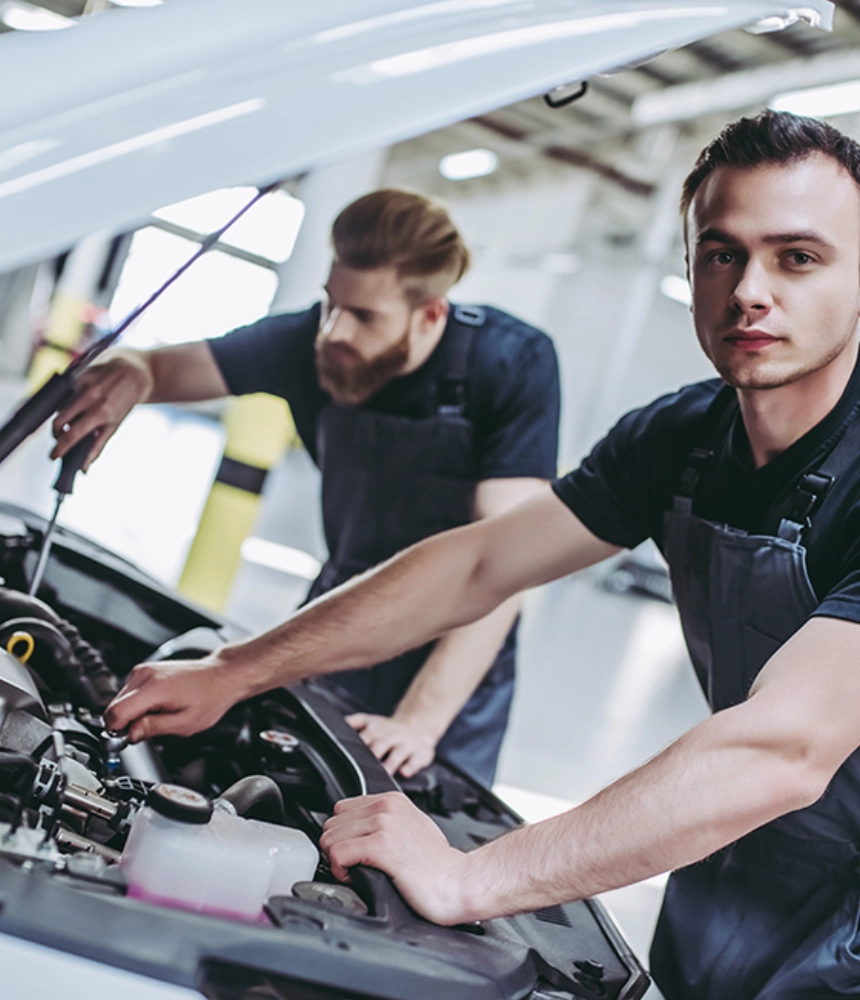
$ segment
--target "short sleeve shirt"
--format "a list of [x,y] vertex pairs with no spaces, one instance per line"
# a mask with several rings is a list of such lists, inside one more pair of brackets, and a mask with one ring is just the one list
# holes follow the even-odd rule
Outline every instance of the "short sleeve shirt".
[[[496,308],[484,307],[485,323],[477,328],[467,372],[466,415],[474,423],[478,479],[528,477],[551,479],[556,475],[560,397],[558,365],[553,343],[545,333]],[[330,400],[317,381],[314,357],[314,343],[319,324],[320,304],[303,312],[272,316],[207,342],[232,394],[266,392],[284,398],[290,405],[298,433],[312,458],[316,459],[316,429],[319,415]],[[428,360],[418,370],[393,379],[362,406],[376,412],[418,419],[435,412],[437,388],[447,371],[455,328],[451,316],[442,337]]]
[[[651,537],[662,550],[664,514],[669,509],[707,408],[724,385],[717,379],[685,387],[623,417],[577,469],[553,483],[553,490],[593,534],[612,544],[630,548]],[[860,368],[858,364],[839,402],[821,422],[763,467],[755,469],[744,425],[734,400],[734,416],[693,497],[693,515],[754,534],[774,535],[787,512],[801,476],[818,469],[860,410]],[[815,614],[860,622],[860,455],[836,480],[812,517],[812,526],[804,536],[810,581],[820,603]]]

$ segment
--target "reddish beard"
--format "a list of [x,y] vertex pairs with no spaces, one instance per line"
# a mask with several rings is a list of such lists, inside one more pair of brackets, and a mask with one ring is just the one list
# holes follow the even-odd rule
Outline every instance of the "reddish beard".
[[365,402],[392,379],[401,373],[408,359],[410,343],[408,328],[401,338],[373,359],[366,361],[350,348],[342,346],[341,350],[349,350],[354,358],[346,363],[337,359],[327,343],[318,336],[315,345],[315,359],[317,375],[320,386],[336,403],[354,405]]

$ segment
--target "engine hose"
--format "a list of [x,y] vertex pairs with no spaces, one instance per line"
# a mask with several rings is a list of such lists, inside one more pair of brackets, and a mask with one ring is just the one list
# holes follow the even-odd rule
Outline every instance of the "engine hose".
[[4,622],[9,619],[23,617],[36,618],[55,623],[59,620],[59,616],[49,605],[35,597],[16,590],[0,587],[0,621]]
[[[25,790],[18,795],[11,795],[7,792],[2,795],[3,802],[11,805],[13,799],[15,803],[11,810],[9,834],[15,832],[22,822],[24,811],[31,796],[39,766],[33,758],[25,754],[2,750],[0,754],[0,770],[7,764],[17,768],[26,768],[29,773],[29,782]],[[8,784],[3,787],[8,788]]]
[[59,619],[54,623],[69,643],[74,653],[96,691],[100,702],[100,711],[112,700],[119,690],[119,683],[107,665],[100,651],[83,638],[76,626],[64,619]]
[[35,778],[39,766],[33,758],[27,755],[13,751],[0,750],[0,772],[8,766],[19,768],[26,768],[29,772],[29,776],[32,782]]
[[100,714],[104,706],[96,688],[75,654],[70,643],[55,623],[38,618],[13,618],[0,625],[0,648],[5,648],[8,641],[15,632],[28,632],[35,641],[35,649],[27,665],[34,670],[55,694],[66,694],[74,704],[84,706],[95,714]]
[[92,681],[100,700],[98,713],[109,703],[118,692],[119,684],[99,651],[82,637],[76,626],[59,616],[49,605],[35,597],[13,590],[0,587],[0,621],[4,622],[9,619],[24,617],[44,620],[56,626],[68,641],[75,655]]
[[271,778],[263,775],[250,775],[239,780],[229,787],[220,797],[232,804],[240,816],[257,819],[282,825],[286,819],[283,797],[279,787]]

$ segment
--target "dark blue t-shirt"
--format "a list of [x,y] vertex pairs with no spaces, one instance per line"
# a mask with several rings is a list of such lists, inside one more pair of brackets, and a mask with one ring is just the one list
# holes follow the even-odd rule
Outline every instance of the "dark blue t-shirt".
[[[662,550],[665,511],[669,510],[703,417],[723,383],[718,378],[686,387],[624,416],[576,470],[552,484],[554,490],[591,532],[608,543],[630,548],[651,537]],[[786,516],[800,478],[819,467],[856,415],[860,394],[860,363],[838,403],[826,417],[790,447],[760,469],[755,468],[746,432],[735,400],[734,417],[694,495],[692,513],[707,520],[757,534],[776,535],[781,519]],[[860,454],[853,465],[836,480],[812,518],[812,528],[804,535],[810,581],[821,604],[814,614],[860,621]]]
[[[532,477],[551,479],[557,474],[558,427],[560,407],[558,363],[554,347],[548,335],[500,310],[484,306],[485,323],[477,328],[467,370],[466,415],[475,425],[477,478]],[[232,394],[264,392],[283,397],[290,405],[297,430],[310,455],[316,461],[316,428],[319,415],[331,399],[318,384],[314,359],[314,345],[321,307],[317,304],[305,312],[272,316],[207,342]],[[418,419],[435,413],[438,385],[448,370],[454,321],[450,318],[442,337],[428,360],[417,371],[395,378],[361,406],[377,412]]]

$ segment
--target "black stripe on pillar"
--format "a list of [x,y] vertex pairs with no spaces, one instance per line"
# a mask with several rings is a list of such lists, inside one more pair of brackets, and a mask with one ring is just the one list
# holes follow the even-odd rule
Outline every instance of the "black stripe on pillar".
[[225,455],[222,459],[215,481],[254,494],[259,495],[262,491],[268,472],[267,470],[229,458]]

